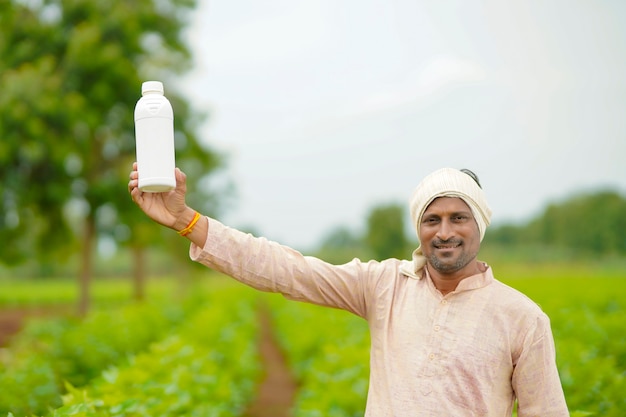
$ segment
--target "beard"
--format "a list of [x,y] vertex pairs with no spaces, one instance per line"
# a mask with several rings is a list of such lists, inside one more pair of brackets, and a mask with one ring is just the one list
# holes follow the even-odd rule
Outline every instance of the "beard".
[[[465,267],[477,257],[477,253],[471,253],[464,250],[455,258],[447,258],[438,257],[435,249],[430,254],[426,255],[427,261],[434,269],[443,274],[450,274],[459,271]],[[433,241],[431,244],[434,249],[441,246],[452,243],[460,243],[462,246],[462,242],[440,241]]]

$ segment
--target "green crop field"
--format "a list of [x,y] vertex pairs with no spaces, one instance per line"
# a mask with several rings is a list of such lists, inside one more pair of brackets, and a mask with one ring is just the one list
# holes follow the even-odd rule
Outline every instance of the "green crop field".
[[[251,399],[260,380],[260,360],[257,350],[259,326],[256,309],[260,301],[270,308],[275,333],[299,386],[293,406],[293,417],[363,416],[368,381],[369,335],[365,321],[345,312],[289,301],[278,295],[258,293],[228,279],[213,277],[190,281],[192,287],[183,298],[174,279],[150,282],[149,303],[129,304],[130,284],[124,281],[103,280],[94,287],[95,310],[84,320],[65,317],[33,320],[0,356],[0,415],[29,416],[240,416]],[[557,345],[557,361],[568,403],[573,416],[621,417],[626,409],[626,272],[621,269],[573,265],[539,265],[534,268],[504,263],[494,267],[497,277],[533,298],[550,317]],[[73,283],[69,281],[10,281],[0,281],[0,307],[73,303]]]

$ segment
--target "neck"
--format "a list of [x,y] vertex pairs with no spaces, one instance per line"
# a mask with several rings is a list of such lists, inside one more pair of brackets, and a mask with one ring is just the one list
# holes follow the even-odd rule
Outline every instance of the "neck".
[[433,283],[437,289],[444,295],[454,291],[462,280],[471,276],[485,272],[485,268],[483,264],[475,260],[461,270],[449,273],[438,271],[429,264],[426,267]]

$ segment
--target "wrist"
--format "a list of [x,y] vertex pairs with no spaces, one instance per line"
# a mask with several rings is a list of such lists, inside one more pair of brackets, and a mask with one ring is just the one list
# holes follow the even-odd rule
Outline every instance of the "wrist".
[[189,207],[186,207],[182,214],[176,219],[172,227],[176,232],[180,232],[189,226],[194,219],[197,212],[193,209]]
[[177,232],[180,236],[186,236],[192,233],[197,223],[200,219],[201,217],[200,213],[196,212],[195,212],[194,216],[190,223],[183,229]]

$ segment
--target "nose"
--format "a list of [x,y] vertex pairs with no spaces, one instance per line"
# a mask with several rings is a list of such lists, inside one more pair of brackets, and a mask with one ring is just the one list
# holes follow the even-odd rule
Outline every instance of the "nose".
[[453,237],[454,235],[453,225],[450,223],[449,219],[443,219],[440,223],[439,228],[437,232],[437,238],[438,238],[445,241]]

